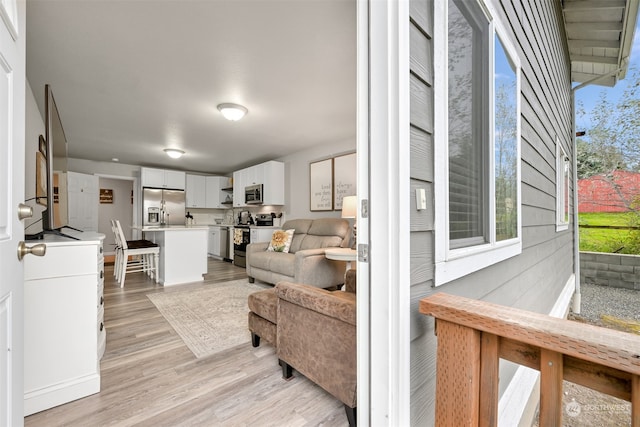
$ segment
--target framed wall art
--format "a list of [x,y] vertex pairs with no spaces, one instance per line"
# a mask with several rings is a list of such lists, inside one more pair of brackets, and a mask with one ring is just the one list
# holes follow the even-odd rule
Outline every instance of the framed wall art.
[[329,211],[333,210],[333,158],[310,163],[310,211]]
[[357,163],[356,152],[345,155],[334,157],[334,184],[333,195],[334,199],[333,208],[336,210],[342,210],[342,197],[356,195],[357,189]]

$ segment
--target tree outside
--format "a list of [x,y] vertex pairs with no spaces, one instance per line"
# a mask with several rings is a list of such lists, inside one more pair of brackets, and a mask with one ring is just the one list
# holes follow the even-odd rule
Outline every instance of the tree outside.
[[579,129],[586,132],[584,136],[577,138],[577,168],[578,180],[597,176],[597,179],[607,181],[620,203],[624,205],[626,212],[620,214],[614,213],[580,213],[580,225],[590,227],[600,227],[604,223],[616,227],[606,232],[601,228],[597,230],[592,228],[580,227],[581,250],[640,254],[640,193],[625,191],[617,171],[640,172],[640,70],[632,67],[626,77],[629,81],[620,98],[614,102],[608,99],[605,91],[601,92],[595,107],[588,113],[579,102],[577,109],[577,118],[583,118],[589,114],[591,125],[585,129]]

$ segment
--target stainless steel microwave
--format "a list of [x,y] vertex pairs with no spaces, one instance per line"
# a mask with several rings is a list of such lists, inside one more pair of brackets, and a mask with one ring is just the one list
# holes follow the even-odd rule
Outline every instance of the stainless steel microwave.
[[245,204],[263,204],[263,184],[257,184],[245,187]]

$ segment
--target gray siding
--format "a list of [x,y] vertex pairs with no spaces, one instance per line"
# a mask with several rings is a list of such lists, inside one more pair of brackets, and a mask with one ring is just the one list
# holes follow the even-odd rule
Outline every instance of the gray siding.
[[[429,203],[429,209],[421,211],[412,210],[410,225],[411,255],[410,264],[411,278],[411,423],[416,426],[433,425],[434,421],[435,385],[435,337],[433,331],[433,320],[418,313],[418,301],[432,292],[434,273],[434,216],[433,203]],[[434,158],[433,141],[433,110],[434,106],[433,87],[433,0],[410,0],[410,86],[411,90],[410,105],[410,151],[411,155],[410,184],[411,206],[415,206],[415,188],[425,188],[427,201],[433,201]]]
[[[561,10],[558,1],[493,0],[522,61],[521,92],[522,225],[523,253],[517,256],[437,288],[433,288],[434,270],[434,248],[433,205],[425,211],[411,211],[411,424],[417,426],[433,425],[435,397],[435,339],[432,320],[418,313],[418,301],[429,294],[442,291],[543,313],[550,312],[564,285],[573,272],[573,230],[556,232],[556,135],[568,154],[572,157],[570,71]],[[426,188],[428,200],[433,200],[434,177],[433,148],[433,112],[435,107],[433,97],[433,38],[441,35],[433,34],[433,0],[411,0],[410,17],[411,57],[410,61],[411,107],[411,199],[414,204],[414,188]],[[503,388],[508,381],[500,381]],[[509,369],[502,373],[508,376]]]

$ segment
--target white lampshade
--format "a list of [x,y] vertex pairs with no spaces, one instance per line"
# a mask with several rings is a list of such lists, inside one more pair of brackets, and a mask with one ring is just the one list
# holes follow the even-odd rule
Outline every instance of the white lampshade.
[[185,152],[181,150],[177,149],[168,148],[163,151],[170,157],[176,159],[181,157]]
[[357,196],[345,196],[342,200],[342,211],[341,218],[357,218]]
[[217,106],[218,109],[227,120],[233,121],[237,121],[243,118],[248,112],[247,108],[241,105],[230,103],[224,103]]

